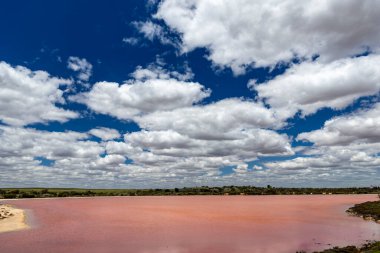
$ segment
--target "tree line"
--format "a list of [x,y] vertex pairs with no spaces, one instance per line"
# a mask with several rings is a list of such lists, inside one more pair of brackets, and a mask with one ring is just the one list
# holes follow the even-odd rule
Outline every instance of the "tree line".
[[171,188],[163,189],[159,188],[155,189],[86,189],[64,188],[4,188],[0,189],[0,199],[25,198],[40,198],[63,197],[80,197],[103,196],[154,196],[199,195],[294,195],[317,194],[380,194],[380,186],[362,187],[336,188],[294,188],[274,187],[270,185],[266,187],[246,186],[238,186],[230,185],[232,186],[212,187],[207,186],[195,187]]

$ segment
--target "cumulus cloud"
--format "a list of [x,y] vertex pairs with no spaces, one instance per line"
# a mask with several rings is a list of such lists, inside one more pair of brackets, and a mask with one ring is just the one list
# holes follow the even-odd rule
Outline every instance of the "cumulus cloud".
[[194,138],[208,140],[227,140],[237,138],[244,130],[254,128],[276,128],[280,127],[284,124],[276,118],[272,110],[265,108],[263,104],[235,98],[218,101],[218,102],[202,106],[197,106],[181,108],[169,111],[159,111],[135,118],[135,120],[142,128],[150,130],[164,130],[171,129],[177,132]]
[[[191,81],[192,73],[189,69],[183,73],[168,71],[159,66],[150,65],[146,68],[138,67],[135,72],[131,74],[132,79],[121,85],[114,83],[96,83],[90,91],[70,98],[76,101],[84,103],[94,111],[111,115],[123,119],[130,119],[136,122],[143,130],[124,134],[124,142],[116,141],[107,141],[105,145],[107,156],[124,156],[129,162],[125,168],[133,180],[158,181],[169,184],[170,180],[201,181],[220,176],[220,168],[224,166],[235,166],[239,169],[245,163],[256,159],[261,156],[286,155],[294,154],[288,137],[273,130],[281,127],[284,123],[275,116],[273,111],[260,102],[235,98],[222,100],[208,105],[202,105],[196,104],[211,93],[200,84]],[[89,133],[94,134],[93,130]]]
[[[132,75],[134,78],[122,84],[107,82],[101,82],[95,83],[90,91],[86,93],[82,93],[72,97],[71,100],[86,104],[90,108],[96,112],[111,115],[120,119],[129,120],[137,116],[156,111],[169,110],[182,107],[190,106],[202,100],[210,95],[210,90],[206,89],[200,84],[196,82],[182,81],[178,79],[178,72],[163,72],[163,70],[157,71],[150,69],[146,69],[138,68]],[[182,75],[179,79],[184,78]]]
[[326,121],[322,129],[299,134],[297,139],[312,142],[313,146],[304,148],[301,152],[301,156],[288,160],[265,163],[265,167],[273,171],[273,174],[278,175],[282,174],[299,180],[301,179],[305,181],[309,178],[316,180],[322,180],[328,185],[359,185],[378,184],[378,177],[380,173],[380,159],[378,155],[380,148],[380,133],[378,129],[380,128],[380,104],[378,103],[371,108],[359,110],[348,115],[339,116]]
[[72,70],[79,73],[78,74],[77,76],[80,81],[87,82],[90,78],[92,74],[92,68],[93,68],[92,64],[88,62],[85,58],[82,58],[82,59],[78,57],[70,56],[67,62],[67,67]]
[[125,135],[125,140],[130,143],[144,149],[148,149],[155,154],[160,155],[179,157],[234,157],[235,159],[254,160],[257,156],[270,155],[288,155],[292,154],[291,148],[289,142],[286,136],[280,135],[273,131],[260,129],[252,129],[252,130],[241,132],[239,136],[232,140],[209,140],[193,139],[189,137],[170,130],[162,131],[148,131],[136,132]]
[[109,141],[105,145],[107,155],[120,155],[131,161],[125,169],[134,183],[139,182],[148,184],[153,182],[158,185],[173,185],[173,182],[192,185],[196,183],[210,184],[210,180],[221,182],[225,180],[221,175],[220,168],[227,166],[235,166],[235,175],[247,174],[247,178],[243,179],[239,177],[228,180],[241,183],[254,180],[254,176],[244,164],[261,156],[286,155],[292,155],[293,153],[288,137],[272,130],[262,129],[274,127],[278,121],[270,110],[259,103],[237,99],[229,99],[213,104],[201,106],[192,106],[166,111],[158,111],[134,118],[143,130],[125,134],[124,142],[116,141]]
[[[180,34],[182,52],[188,52],[198,48],[207,48],[209,52],[208,58],[215,64],[224,67],[231,67],[235,74],[242,74],[248,65],[263,66],[273,66],[282,61],[288,61],[295,57],[304,57],[309,58],[317,54],[326,62],[361,53],[367,50],[378,51],[380,38],[378,31],[380,23],[380,18],[377,11],[380,7],[380,2],[368,0],[360,1],[351,0],[345,1],[336,0],[328,1],[306,1],[288,0],[284,1],[274,0],[259,1],[239,0],[233,1],[223,0],[219,1],[179,0],[165,0],[160,3],[157,13],[153,17],[164,21],[168,27]],[[150,23],[149,27],[154,27],[154,24]]]
[[130,76],[137,80],[144,81],[144,80],[153,79],[172,79],[170,78],[176,79],[182,81],[186,81],[191,80],[194,76],[194,75],[191,69],[186,65],[184,67],[184,72],[182,73],[172,70],[174,71],[169,71],[160,66],[165,64],[161,59],[157,57],[156,62],[157,60],[157,64],[151,64],[144,68],[140,66],[139,65],[136,69]]
[[8,158],[13,155],[20,156],[43,156],[48,159],[55,160],[73,158],[92,158],[102,152],[103,148],[99,147],[96,142],[85,141],[89,136],[86,134],[75,132],[52,132],[35,130],[35,129],[26,128],[8,127],[4,126],[0,127],[2,143],[1,146],[1,154],[8,154]]
[[[104,185],[113,182],[116,173],[123,173],[125,157],[117,154],[107,154],[105,144],[89,140],[89,135],[85,133],[80,133],[71,131],[63,132],[50,132],[27,128],[0,126],[0,161],[0,181],[2,185],[17,186],[34,185],[55,186],[71,186],[79,183],[83,186],[92,187],[96,184]],[[54,162],[48,166],[41,166],[38,158],[48,159]]]
[[5,124],[18,126],[27,125],[33,123],[45,123],[51,121],[65,122],[70,119],[78,117],[77,113],[57,107],[57,104],[64,104],[63,92],[59,87],[71,85],[70,80],[55,77],[51,77],[46,71],[33,71],[22,66],[13,67],[4,62],[0,62],[0,120]]
[[307,62],[292,66],[282,75],[278,76],[274,79],[258,85],[251,81],[251,87],[257,90],[260,98],[264,99],[270,106],[278,112],[278,116],[285,118],[291,117],[300,110],[303,115],[308,115],[314,113],[321,108],[327,107],[335,109],[340,109],[344,108],[359,98],[364,96],[375,95],[380,91],[380,71],[377,66],[380,59],[380,55],[370,55],[354,58],[348,58],[337,60],[327,64],[320,63],[319,61]]
[[314,143],[319,146],[324,146],[341,145],[353,143],[369,143],[380,142],[380,103],[377,103],[373,108],[365,110],[360,110],[357,112],[347,115],[336,117],[325,122],[324,126],[322,129],[299,134],[297,138],[299,140],[306,140]]
[[[166,187],[178,184],[185,185],[204,184],[211,181],[221,179],[219,167],[235,165],[241,175],[244,163],[241,159],[253,157],[262,152],[285,151],[275,142],[279,142],[285,145],[286,139],[273,132],[262,130],[252,131],[244,138],[231,142],[227,141],[223,142],[214,141],[190,140],[190,144],[182,143],[182,141],[188,141],[190,137],[182,136],[174,131],[156,132],[145,131],[125,134],[125,142],[112,140],[100,142],[91,141],[89,133],[68,132],[51,132],[19,127],[0,126],[0,181],[3,186],[26,186],[39,185],[44,187],[57,185],[70,187],[79,185],[90,187],[121,187],[126,184],[132,187],[150,187],[154,184],[158,187]],[[40,164],[40,159],[47,159],[53,162],[45,166]],[[246,180],[253,180],[252,175],[247,175]],[[186,150],[184,154],[179,153]],[[190,149],[185,149],[186,145]]]
[[236,166],[236,173],[241,173],[242,164],[257,159],[262,156],[272,156],[277,155],[284,156],[294,154],[287,136],[264,128],[274,128],[282,123],[275,118],[273,112],[262,104],[251,101],[247,101],[240,99],[226,99],[213,104],[193,106],[166,111],[158,111],[141,116],[134,119],[143,130],[136,132],[124,134],[125,144],[121,145],[114,143],[110,144],[110,152],[121,153],[129,153],[127,156],[134,161],[136,165],[146,169],[158,171],[160,167],[165,169],[167,173],[175,174],[177,179],[186,176],[193,181],[200,180],[220,179],[220,169],[224,166]]
[[236,172],[235,173],[243,174],[241,173],[247,173],[248,171],[248,164],[240,164],[236,166],[236,168],[232,169]]
[[130,157],[131,155],[135,155],[143,151],[141,148],[132,146],[128,143],[117,141],[108,141],[107,143],[106,141],[105,147],[108,154],[113,154],[122,155],[126,157]]
[[[377,66],[380,61],[378,28],[380,24],[379,12],[380,2],[367,0],[359,1],[350,0],[312,1],[280,0],[258,1],[238,0],[234,1],[166,0],[161,1],[149,0],[146,5],[148,11],[157,10],[150,20],[131,23],[141,36],[123,38],[124,43],[135,45],[143,38],[173,46],[185,53],[203,47],[214,66],[231,68],[236,76],[251,67],[273,67],[286,61],[287,71],[271,80],[259,84],[253,78],[247,85],[258,92],[255,100],[240,98],[226,98],[205,104],[212,91],[193,79],[195,74],[184,64],[183,71],[167,70],[162,58],[157,57],[156,62],[145,67],[138,66],[127,81],[119,83],[105,81],[96,83],[88,90],[72,96],[68,100],[84,104],[92,111],[135,122],[141,129],[121,135],[117,130],[96,126],[84,133],[71,131],[57,132],[33,129],[27,124],[54,121],[62,122],[78,117],[77,113],[58,107],[65,103],[63,87],[71,85],[72,81],[54,77],[43,71],[32,71],[23,67],[13,67],[1,61],[0,68],[0,184],[6,186],[42,186],[129,187],[133,188],[208,185],[252,184],[309,185],[321,186],[321,180],[327,186],[367,184],[378,180],[380,164],[380,104],[328,120],[322,129],[299,134],[296,140],[309,141],[314,145],[292,147],[292,137],[284,134],[287,120],[299,112],[304,116],[312,114],[324,107],[343,109],[360,97],[380,94],[380,72]],[[87,85],[92,75],[92,65],[86,59],[72,56],[68,59],[67,67],[75,72],[77,83]],[[221,173],[224,167],[232,168],[232,174]],[[298,57],[300,63],[288,63]],[[43,165],[44,160],[52,162]]]
[[295,182],[302,183],[308,182],[320,187],[321,185],[328,186],[356,186],[360,185],[365,186],[369,184],[377,185],[380,165],[380,159],[377,154],[380,147],[379,143],[367,144],[352,144],[346,145],[341,145],[320,147],[312,148],[305,152],[305,156],[298,157],[288,160],[273,162],[268,162],[264,164],[268,171],[273,177],[282,178],[294,179]]
[[90,134],[99,138],[103,140],[104,141],[116,139],[120,137],[120,133],[115,129],[112,129],[103,127],[99,127],[90,130],[89,133]]

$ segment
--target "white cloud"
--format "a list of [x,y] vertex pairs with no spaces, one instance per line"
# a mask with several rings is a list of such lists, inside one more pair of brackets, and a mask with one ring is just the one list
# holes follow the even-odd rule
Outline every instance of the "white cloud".
[[[137,80],[144,81],[150,79],[172,79],[170,78],[176,79],[182,81],[186,81],[191,80],[194,76],[194,75],[191,69],[187,66],[183,67],[185,68],[184,74],[177,71],[169,71],[165,69],[161,66],[159,65],[151,64],[147,66],[149,67],[144,68],[138,65],[136,69],[130,76]],[[163,65],[166,64],[162,62],[162,59],[158,58],[155,60]]]
[[56,132],[40,131],[34,129],[2,126],[0,127],[1,143],[1,149],[0,154],[7,154],[7,157],[16,156],[14,157],[31,156],[29,157],[42,156],[54,160],[74,158],[92,158],[103,152],[104,148],[100,147],[97,142],[86,141],[89,135],[76,132]]
[[[305,153],[311,157],[301,157],[286,161],[267,163],[263,166],[255,165],[250,169],[246,162],[264,150],[264,146],[271,147],[269,153],[273,154],[273,147],[282,147],[287,142],[285,137],[281,142],[281,137],[273,131],[265,130],[253,130],[246,133],[246,138],[226,141],[192,139],[172,131],[144,131],[124,135],[127,142],[106,141],[100,143],[88,140],[89,135],[85,133],[67,132],[51,132],[1,126],[0,131],[0,183],[5,186],[26,186],[39,185],[45,187],[49,186],[116,187],[128,186],[133,187],[164,187],[206,185],[245,185],[249,184],[262,185],[270,184],[294,186],[312,186],[365,185],[369,183],[376,183],[380,161],[376,155],[380,147],[378,143],[314,148]],[[234,166],[234,173],[222,176],[219,169],[225,166]],[[50,165],[42,166],[36,157],[40,157],[55,161]],[[127,159],[134,162],[126,164]]]
[[[133,170],[132,175],[137,178],[145,176],[145,180],[153,179],[156,175],[162,181],[168,174],[172,178],[180,178],[185,175],[197,181],[197,177],[210,177],[219,175],[221,167],[228,165],[237,165],[255,159],[259,156],[278,155],[289,155],[293,154],[288,137],[263,128],[279,128],[283,123],[274,116],[273,112],[261,103],[239,99],[226,99],[213,104],[205,105],[193,105],[210,93],[199,84],[185,81],[192,76],[188,73],[169,72],[159,67],[150,67],[145,69],[140,67],[131,75],[133,79],[120,86],[112,83],[112,92],[103,89],[97,91],[99,84],[95,84],[93,88],[89,93],[85,93],[85,101],[82,94],[73,99],[84,102],[91,108],[96,111],[112,115],[122,119],[132,119],[144,130],[125,134],[125,143],[117,142],[106,142],[107,155],[122,155],[133,161],[133,165],[129,164],[127,168]],[[167,107],[164,102],[157,101],[162,95],[166,100],[171,102]],[[172,90],[176,94],[180,93],[178,100],[171,94]],[[123,101],[118,98],[118,93],[122,95]],[[156,102],[148,102],[148,97]],[[140,91],[140,86],[145,86]],[[109,85],[108,82],[101,85]],[[123,91],[124,87],[128,89]],[[155,87],[158,82],[159,86]]]
[[244,174],[242,173],[247,173],[248,171],[248,164],[240,164],[236,166],[237,167],[233,169],[235,173]]
[[341,109],[346,107],[360,97],[371,95],[376,95],[380,90],[380,70],[377,66],[380,61],[380,55],[370,55],[354,58],[347,58],[324,64],[318,61],[310,62],[304,62],[298,65],[293,65],[282,75],[278,76],[274,79],[258,85],[251,81],[251,88],[255,88],[258,92],[260,98],[264,99],[274,109],[278,112],[278,116],[285,118],[291,117],[300,110],[303,115],[315,113],[318,109],[326,107],[337,109]]
[[[320,55],[322,60],[326,62],[361,53],[369,48],[373,51],[379,51],[380,34],[377,29],[380,25],[380,17],[377,11],[380,7],[380,1],[365,0],[361,1],[351,0],[344,1],[336,0],[325,1],[269,0],[261,1],[239,0],[232,1],[226,0],[165,0],[160,3],[157,13],[153,17],[164,20],[168,27],[180,33],[182,52],[188,52],[201,47],[207,48],[209,52],[209,58],[214,64],[224,67],[231,67],[235,74],[242,74],[248,65],[255,64],[255,66],[272,66],[282,61],[288,61],[296,56],[309,58],[316,54]],[[156,25],[149,22],[146,26],[151,28]],[[145,32],[150,35],[158,32]],[[158,29],[145,29],[149,31]]]
[[[53,132],[43,131],[27,128],[0,126],[0,183],[3,185],[23,186],[27,185],[60,186],[74,186],[72,185],[91,187],[110,184],[114,185],[115,176],[123,172],[126,166],[124,162],[126,158],[122,155],[106,153],[105,143],[100,143],[88,140],[89,134],[69,131],[65,132]],[[54,162],[48,166],[41,166],[38,158],[48,159]]]
[[[292,155],[293,152],[286,135],[282,135],[271,130],[261,129],[279,127],[282,123],[274,117],[273,112],[259,103],[237,99],[226,99],[216,103],[202,106],[201,105],[176,109],[169,111],[157,111],[134,119],[143,130],[138,132],[129,133],[124,136],[127,146],[112,149],[128,151],[131,159],[141,166],[146,167],[166,168],[175,174],[178,170],[187,173],[195,170],[208,176],[219,175],[219,169],[224,166],[237,165],[254,160],[259,156]],[[198,165],[193,164],[196,160]],[[124,151],[113,151],[117,153]],[[111,146],[120,146],[114,144]]]
[[147,39],[151,41],[155,40],[156,39],[160,41],[160,43],[164,44],[175,45],[174,41],[169,38],[164,28],[161,26],[150,21],[143,22],[139,21],[139,22],[136,21],[132,23],[137,30]]
[[144,69],[138,68],[133,74],[134,79],[130,80],[120,85],[118,83],[104,82],[95,83],[91,91],[71,97],[71,100],[86,104],[90,108],[96,112],[111,115],[121,119],[127,120],[132,119],[137,116],[156,111],[169,110],[192,105],[202,100],[210,95],[210,91],[206,89],[199,83],[174,79],[179,76],[178,72],[163,72],[163,70],[156,72],[151,69]]
[[114,170],[113,166],[117,166],[122,164],[124,163],[126,159],[124,156],[120,155],[107,155],[107,156],[99,158],[98,160],[94,161],[93,162],[94,168],[98,168],[102,170]]
[[123,38],[123,42],[130,45],[134,46],[138,44],[139,43],[139,39],[134,37],[125,37],[127,38]]
[[235,139],[225,140],[209,140],[195,139],[178,133],[171,130],[161,131],[144,131],[131,133],[125,135],[126,142],[143,149],[148,149],[154,154],[159,155],[179,157],[229,157],[233,160],[255,160],[257,156],[274,155],[289,155],[293,154],[287,137],[279,134],[273,131],[260,129],[253,129],[240,132],[240,135],[235,137]]
[[295,182],[303,184],[308,183],[319,187],[324,186],[331,186],[336,187],[341,186],[345,187],[350,186],[360,186],[377,185],[380,165],[380,159],[377,154],[380,147],[379,143],[371,144],[354,144],[312,148],[305,152],[308,157],[299,157],[289,160],[274,162],[269,162],[264,164],[269,174],[274,177],[286,179],[291,179]]
[[45,71],[32,71],[22,66],[13,67],[4,62],[0,62],[0,120],[6,124],[20,126],[35,123],[45,123],[51,121],[65,122],[70,119],[78,117],[77,113],[57,107],[56,104],[64,104],[63,92],[59,86],[66,86],[71,84],[70,80],[52,77]]
[[[192,72],[188,69],[183,73],[168,71],[159,66],[150,65],[146,68],[138,67],[135,72],[131,74],[132,79],[122,84],[104,82],[95,84],[89,92],[74,96],[73,100],[84,103],[94,111],[114,116],[120,119],[129,119],[134,121],[144,130],[125,134],[124,142],[108,141],[104,143],[108,159],[102,159],[101,166],[105,166],[105,162],[111,160],[122,161],[121,156],[129,160],[128,164],[122,166],[122,171],[128,174],[128,178],[136,182],[142,181],[169,184],[171,180],[189,182],[208,180],[220,176],[220,168],[224,166],[234,166],[241,168],[242,164],[256,159],[260,156],[283,155],[292,155],[293,153],[288,137],[266,128],[276,129],[282,126],[283,122],[275,117],[273,111],[265,107],[262,103],[235,98],[227,99],[209,105],[195,105],[211,93],[201,85],[188,80],[192,78]],[[121,178],[127,179],[119,174],[116,175]]]
[[197,106],[181,108],[169,111],[159,111],[145,115],[141,117],[136,117],[135,120],[142,128],[152,130],[166,130],[171,129],[179,133],[198,139],[212,140],[223,139],[227,140],[236,138],[240,136],[244,130],[255,128],[279,128],[284,124],[274,116],[273,111],[264,107],[261,103],[257,103],[252,101],[246,101],[234,98],[235,99],[225,99],[215,103],[202,106]]
[[99,138],[103,140],[104,141],[116,139],[120,137],[120,133],[115,129],[112,129],[103,127],[99,127],[90,130],[89,133],[90,134]]
[[[131,187],[150,187],[155,184],[159,187],[167,187],[177,185],[212,184],[221,179],[219,168],[226,166],[237,166],[241,169],[244,163],[240,160],[245,156],[250,158],[259,152],[256,148],[265,145],[261,142],[268,139],[271,143],[264,144],[271,150],[279,142],[285,141],[275,133],[263,131],[251,132],[251,138],[226,143],[226,147],[217,147],[217,143],[222,146],[223,142],[215,142],[213,147],[206,147],[213,142],[191,140],[194,149],[189,149],[184,155],[174,151],[186,145],[182,140],[189,139],[172,131],[159,133],[146,131],[127,134],[125,138],[127,142],[105,141],[100,143],[89,140],[89,134],[73,132],[49,132],[26,128],[0,126],[0,183],[5,186],[26,186],[39,185],[43,187],[52,186],[110,187],[120,187],[127,184]],[[195,149],[200,144],[206,153],[211,153],[215,156],[205,155]],[[40,158],[54,161],[49,165],[41,165]],[[253,180],[248,174],[246,180]],[[127,159],[134,161],[126,164]]]
[[313,147],[306,147],[300,151],[304,156],[294,158],[289,160],[265,163],[265,167],[272,171],[272,175],[283,175],[283,177],[292,177],[299,182],[303,182],[309,180],[320,184],[333,185],[337,186],[360,185],[378,184],[378,178],[380,174],[380,159],[379,155],[380,143],[380,103],[378,103],[370,109],[362,109],[348,115],[339,116],[327,121],[322,129],[299,134],[296,140],[306,140],[314,143]]
[[148,39],[152,41],[154,39],[157,37],[158,37],[162,36],[163,32],[163,28],[160,26],[156,24],[151,22],[152,21],[149,21],[145,22],[135,22],[134,24],[137,29]]
[[129,143],[114,141],[107,141],[105,147],[108,154],[115,154],[122,155],[128,157],[132,155],[135,155],[142,152],[143,150],[140,148],[136,147],[132,147]]
[[85,58],[82,58],[82,59],[78,57],[70,56],[67,63],[67,67],[72,70],[76,72],[78,72],[78,76],[77,76],[80,81],[87,82],[90,78],[92,74],[92,68],[93,68],[92,64],[88,62]]
[[380,103],[377,103],[373,108],[356,112],[349,115],[336,117],[325,122],[324,126],[322,129],[299,134],[297,138],[299,140],[306,140],[314,143],[319,146],[326,145],[330,146],[333,145],[341,145],[353,143],[369,143],[380,142]]

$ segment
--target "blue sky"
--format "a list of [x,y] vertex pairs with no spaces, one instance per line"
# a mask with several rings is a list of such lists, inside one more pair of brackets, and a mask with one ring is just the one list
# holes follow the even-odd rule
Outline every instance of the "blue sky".
[[267,1],[265,5],[248,1],[173,1],[84,1],[16,1],[4,3],[0,11],[0,187],[21,187],[28,186],[120,188],[169,187],[217,185],[334,186],[362,186],[377,185],[380,177],[380,114],[379,95],[380,87],[379,52],[380,46],[378,1],[331,1],[327,2]]

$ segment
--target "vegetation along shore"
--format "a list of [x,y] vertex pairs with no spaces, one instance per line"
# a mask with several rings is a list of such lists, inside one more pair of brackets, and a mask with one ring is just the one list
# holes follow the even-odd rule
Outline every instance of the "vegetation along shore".
[[359,204],[358,204],[348,209],[347,212],[348,213],[352,215],[359,216],[367,220],[372,220],[378,223],[380,223],[380,201],[371,201]]
[[64,188],[6,188],[0,189],[0,199],[29,198],[41,198],[64,197],[80,197],[103,196],[151,196],[204,195],[293,195],[316,194],[380,194],[380,186],[366,187],[336,188],[292,188],[274,187],[269,185],[266,187],[244,186],[234,186],[212,187],[207,186],[195,187],[174,188],[170,189],[86,189]]
[[[373,242],[369,242],[360,247],[352,246],[340,247],[336,247],[322,251],[318,252],[312,252],[315,253],[380,253],[380,241],[375,241]],[[299,252],[296,253],[306,253],[303,251]]]
[[[380,200],[378,201],[371,201],[357,204],[347,210],[346,212],[352,215],[361,217],[366,220],[371,220],[380,223]],[[336,247],[319,252],[313,252],[316,253],[380,253],[380,241],[372,241],[367,243],[360,247],[352,246],[340,247]],[[380,199],[380,194],[379,197]]]

